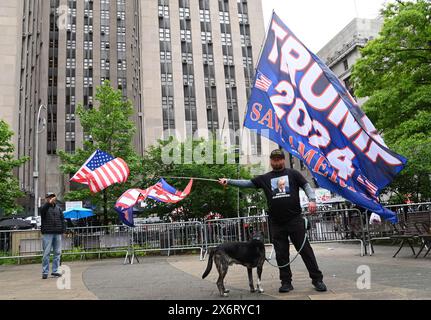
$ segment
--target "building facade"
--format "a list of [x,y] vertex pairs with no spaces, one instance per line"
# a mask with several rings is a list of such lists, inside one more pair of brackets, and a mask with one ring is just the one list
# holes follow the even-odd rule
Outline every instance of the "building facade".
[[[265,35],[261,0],[141,0],[141,7],[146,9],[141,11],[142,52],[142,92],[144,109],[145,147],[152,145],[159,139],[174,135],[182,141],[195,135],[205,137],[218,132],[245,131],[242,126],[257,62]],[[254,135],[243,140],[251,141],[249,154],[258,156],[262,153],[260,139]],[[228,138],[230,144],[237,144],[239,139],[232,136]]]
[[[0,72],[0,118],[6,122],[15,133],[13,140],[14,145],[17,146],[19,137],[18,132],[19,124],[17,115],[19,111],[16,106],[19,104],[20,94],[21,58],[23,52],[27,55],[27,46],[22,44],[27,40],[27,36],[22,31],[27,27],[26,22],[23,18],[23,3],[15,1],[0,0]],[[18,154],[18,148],[15,149],[16,155]]]
[[[341,31],[322,48],[317,54],[344,84],[354,98],[354,95],[350,79],[352,68],[355,63],[360,57],[360,49],[364,47],[367,42],[378,36],[383,24],[383,19],[365,19],[355,18]],[[361,105],[365,102],[365,99],[359,99],[358,103]]]
[[[97,107],[95,96],[97,87],[108,79],[114,88],[121,89],[125,98],[130,99],[135,108],[134,119],[138,130],[134,141],[136,150],[140,155],[160,138],[173,134],[182,141],[195,135],[203,137],[218,133],[227,134],[226,143],[232,145],[246,142],[242,162],[255,163],[263,159],[266,166],[269,152],[277,146],[271,143],[263,148],[259,137],[252,135],[242,126],[257,62],[265,35],[261,0],[26,0],[12,1],[0,0],[0,23],[2,30],[0,37],[0,64],[2,71],[0,75],[0,114],[15,132],[16,157],[28,156],[32,159],[19,169],[17,173],[22,189],[27,196],[23,204],[27,213],[33,211],[35,171],[38,177],[39,197],[49,191],[56,192],[60,198],[68,191],[68,178],[60,173],[59,149],[72,153],[91,137],[83,129],[75,113],[78,103],[89,109]],[[246,137],[242,139],[230,134],[229,130]],[[33,160],[37,157],[40,161],[37,169]],[[36,137],[39,147],[35,150]]]
[[[11,2],[2,0],[0,4],[1,14],[7,16],[0,18],[2,30],[0,50],[2,69],[6,71],[4,79],[0,79],[0,89],[2,94],[1,117],[7,120],[15,132],[14,140],[18,157],[28,156],[32,159],[21,167],[17,173],[22,189],[27,196],[23,204],[27,213],[33,209],[34,195],[34,175],[36,171],[39,183],[39,196],[48,191],[56,192],[60,197],[66,192],[68,187],[67,178],[60,173],[58,151],[63,150],[72,153],[91,137],[83,131],[76,116],[76,109],[79,103],[86,108],[98,107],[95,102],[96,87],[108,79],[114,88],[122,90],[124,97],[130,99],[135,108],[134,119],[137,129],[135,140],[136,151],[143,155],[143,113],[141,100],[140,31],[140,1],[112,0],[24,0]],[[34,160],[38,155],[39,167],[35,168]],[[37,136],[39,149],[34,148]],[[42,117],[37,119],[39,109]],[[37,127],[43,130],[36,134]]]

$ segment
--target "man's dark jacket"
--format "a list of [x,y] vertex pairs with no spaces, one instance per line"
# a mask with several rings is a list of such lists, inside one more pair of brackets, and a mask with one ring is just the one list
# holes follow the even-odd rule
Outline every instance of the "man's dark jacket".
[[61,234],[65,233],[66,229],[66,225],[62,211],[56,204],[52,204],[46,203],[41,209],[41,230],[42,234]]

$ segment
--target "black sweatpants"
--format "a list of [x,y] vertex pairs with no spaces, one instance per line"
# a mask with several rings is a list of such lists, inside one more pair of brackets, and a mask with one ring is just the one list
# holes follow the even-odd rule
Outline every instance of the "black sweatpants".
[[[306,231],[305,228],[304,219],[299,215],[288,222],[283,224],[275,223],[271,223],[271,231],[272,241],[276,254],[276,258],[278,266],[283,266],[290,262],[290,247],[289,236],[297,251],[299,250],[304,241]],[[319,281],[323,280],[323,275],[318,266],[318,265],[312,248],[307,238],[307,240],[300,254],[307,268],[309,275],[312,280]],[[279,268],[280,274],[280,279],[282,283],[290,283],[292,280],[292,274],[290,266]]]

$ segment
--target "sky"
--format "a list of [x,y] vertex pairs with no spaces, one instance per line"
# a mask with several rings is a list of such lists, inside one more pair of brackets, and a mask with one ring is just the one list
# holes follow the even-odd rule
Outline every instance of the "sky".
[[356,17],[363,18],[376,18],[384,4],[391,0],[262,0],[263,10],[266,29],[269,24],[273,9],[298,38],[312,51],[316,53],[352,20]]

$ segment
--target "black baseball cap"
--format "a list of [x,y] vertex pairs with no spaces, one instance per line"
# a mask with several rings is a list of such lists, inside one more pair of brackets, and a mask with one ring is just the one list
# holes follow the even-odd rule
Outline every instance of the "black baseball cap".
[[270,159],[281,158],[281,159],[285,159],[285,155],[283,151],[279,149],[275,149],[277,150],[272,151],[270,157]]
[[56,197],[56,194],[51,192],[49,192],[46,194],[46,198],[51,198]]

